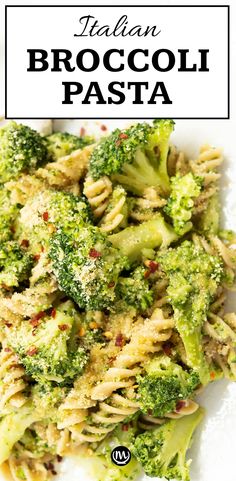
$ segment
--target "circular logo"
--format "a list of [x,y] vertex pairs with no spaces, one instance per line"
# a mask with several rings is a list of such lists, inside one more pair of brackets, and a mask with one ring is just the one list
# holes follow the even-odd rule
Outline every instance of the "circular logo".
[[130,462],[131,458],[131,453],[129,449],[127,447],[123,446],[118,446],[114,448],[111,453],[111,459],[114,464],[118,466],[124,466],[128,464]]

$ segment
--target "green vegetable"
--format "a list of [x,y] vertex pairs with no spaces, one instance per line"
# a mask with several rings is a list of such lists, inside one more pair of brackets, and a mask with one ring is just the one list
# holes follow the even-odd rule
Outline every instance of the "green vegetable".
[[98,227],[92,226],[88,226],[75,229],[70,235],[64,229],[60,229],[52,238],[50,242],[50,250],[49,255],[52,261],[54,275],[56,276],[60,288],[76,302],[81,308],[85,308],[89,310],[99,310],[111,307],[115,299],[115,288],[119,274],[124,268],[128,267],[128,261],[126,257],[121,254],[119,250],[113,247],[106,235],[102,233]]
[[117,296],[127,303],[127,305],[135,307],[139,311],[145,311],[149,307],[150,307],[153,301],[153,293],[150,288],[149,283],[145,276],[146,269],[141,266],[135,269],[130,275],[130,277],[120,277],[117,284],[116,289]]
[[20,247],[16,241],[9,241],[4,243],[0,243],[0,284],[3,288],[6,287],[17,287],[22,282],[27,280],[29,276],[33,262],[33,261],[30,255],[26,253],[24,249]]
[[53,161],[55,161],[59,158],[68,155],[74,151],[74,150],[81,149],[88,145],[92,144],[94,142],[94,138],[91,136],[78,136],[65,132],[54,132],[54,133],[46,137],[47,143],[47,147],[50,156]]
[[192,435],[197,426],[201,421],[203,417],[203,411],[200,407],[197,411],[190,415],[174,420],[170,420],[163,425],[151,431],[146,432],[137,436],[134,442],[132,451],[142,466],[146,474],[151,477],[165,478],[169,480],[174,479],[182,481],[190,481],[189,469],[190,461],[186,461],[186,453],[190,446]]
[[175,363],[168,357],[164,355],[159,355],[145,366],[145,373],[137,377],[138,387],[138,394],[141,410],[146,414],[151,412],[154,417],[163,417],[167,414],[175,410],[178,402],[190,397],[199,384],[199,377],[197,373],[191,370],[189,372],[184,370],[182,367]]
[[21,362],[24,366],[27,374],[38,382],[43,384],[48,381],[52,381],[61,385],[66,385],[72,383],[74,378],[82,373],[88,359],[87,353],[83,346],[79,345],[78,340],[76,340],[75,335],[78,317],[71,300],[61,304],[48,315],[42,314],[42,318],[38,316],[30,322],[28,320],[24,321],[16,328],[10,328],[8,335],[9,343],[18,355]]
[[195,246],[191,241],[184,241],[178,248],[165,251],[158,258],[160,263],[169,280],[169,285],[167,289],[169,300],[174,310],[174,316],[176,323],[176,327],[183,341],[186,352],[188,365],[199,372],[200,379],[203,384],[209,381],[209,371],[203,354],[202,337],[202,327],[207,318],[210,304],[214,297],[222,279],[223,271],[222,263],[219,257],[208,254],[203,248]]
[[48,154],[46,146],[45,139],[42,137],[34,130],[29,127],[12,121],[2,128],[0,130],[0,184],[16,178],[22,173],[30,172],[48,160]]
[[169,179],[167,171],[168,140],[175,123],[171,120],[155,120],[153,126],[145,123],[133,125],[129,128],[122,131],[118,129],[114,130],[109,137],[103,138],[95,148],[90,159],[90,174],[95,180],[104,175],[110,176],[128,190],[141,196],[149,186],[156,187],[164,191],[168,191],[169,187]]
[[3,186],[0,190],[0,242],[10,240],[13,236],[14,226],[14,222],[19,211],[18,206],[11,203],[10,194]]
[[1,441],[0,446],[0,465],[10,457],[11,451],[13,447],[19,440],[23,435],[26,429],[33,423],[39,420],[38,412],[36,412],[32,403],[27,403],[15,412],[10,413],[3,417],[0,422],[0,437]]
[[113,245],[121,250],[124,255],[128,256],[131,261],[137,260],[141,257],[143,249],[151,249],[162,246],[167,246],[178,238],[172,227],[166,223],[160,214],[156,214],[152,220],[144,222],[137,226],[131,226],[124,229],[118,233],[110,235],[109,238]]
[[21,210],[17,225],[17,233],[21,241],[25,239],[29,240],[29,247],[33,254],[37,254],[41,252],[41,245],[47,248],[49,240],[56,229],[62,227],[70,233],[80,225],[91,223],[91,212],[88,204],[84,198],[75,196],[70,193],[60,191],[46,190],[32,197]]
[[189,173],[184,176],[179,175],[179,174],[171,178],[171,190],[170,195],[168,199],[167,205],[164,207],[164,211],[172,218],[175,231],[179,235],[183,235],[192,228],[192,224],[191,220],[194,204],[194,198],[198,197],[201,191],[202,183],[202,178],[194,176],[192,173]]

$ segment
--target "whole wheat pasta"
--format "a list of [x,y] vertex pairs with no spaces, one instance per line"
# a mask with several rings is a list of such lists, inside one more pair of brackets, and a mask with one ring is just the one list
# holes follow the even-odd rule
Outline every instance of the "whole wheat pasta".
[[84,187],[83,193],[87,198],[92,209],[94,213],[95,217],[99,217],[103,214],[106,209],[108,204],[108,200],[112,192],[112,184],[108,177],[104,176],[98,180],[94,180],[90,177],[85,178]]
[[28,400],[24,392],[27,386],[25,371],[23,367],[19,362],[18,358],[9,346],[4,342],[0,354],[0,413],[4,413],[4,412],[8,407],[12,407],[19,408]]
[[64,157],[59,158],[57,161],[49,163],[43,168],[39,168],[36,172],[37,177],[44,180],[49,186],[57,187],[65,187],[69,185],[77,183],[85,173],[88,167],[89,159],[92,152],[94,148],[94,145],[90,145],[83,148],[84,149],[79,149]]

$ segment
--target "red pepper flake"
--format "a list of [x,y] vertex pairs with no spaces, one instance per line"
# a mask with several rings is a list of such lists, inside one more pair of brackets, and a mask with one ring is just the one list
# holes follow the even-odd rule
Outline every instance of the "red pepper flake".
[[41,252],[44,252],[45,250],[44,246],[41,246]]
[[108,360],[108,363],[111,364],[115,361],[116,357],[114,355],[112,358],[111,356]]
[[164,352],[167,356],[171,356],[172,352],[172,348],[170,344],[168,343],[164,344],[162,347]]
[[7,347],[5,349],[4,347],[4,352],[12,352],[11,348]]
[[38,350],[37,347],[33,346],[25,353],[29,356],[35,356],[33,355],[37,354]]
[[24,238],[21,242],[21,246],[25,248],[28,248],[29,246],[29,240],[25,239]]
[[102,131],[106,131],[107,130],[107,126],[103,124],[100,126],[100,127]]
[[11,226],[10,229],[10,231],[14,234],[16,231],[15,227],[13,226]]
[[66,324],[60,324],[62,325],[58,325],[58,328],[62,331],[63,331],[67,330],[69,326]]
[[128,139],[129,136],[127,134],[123,133],[122,132],[119,136],[120,139]]
[[95,249],[93,248],[91,248],[89,252],[89,256],[93,258],[96,258],[101,257],[102,254]]
[[129,429],[129,425],[127,424],[123,424],[122,427],[122,431],[123,431],[127,432]]
[[6,322],[5,323],[6,327],[11,328],[12,327],[12,323]]
[[116,338],[115,342],[115,346],[122,347],[123,347],[124,343],[124,338],[122,334],[121,333],[117,335]]
[[44,212],[42,215],[43,220],[46,222],[48,221],[49,217],[49,216],[48,212]]
[[51,317],[54,318],[56,317],[56,310],[54,307],[51,311]]
[[115,143],[116,147],[119,147],[121,144],[121,140],[117,140]]
[[37,261],[40,259],[40,254],[37,254],[33,256],[33,258],[36,262]]
[[31,326],[34,328],[38,327],[39,323],[39,320],[37,319],[31,319],[30,322]]
[[45,463],[44,464],[44,465],[46,469],[52,471],[53,473],[54,469],[54,464],[50,461]]
[[211,371],[213,372],[210,372],[210,377],[213,381],[215,378],[215,372]]
[[46,314],[45,311],[39,311],[33,318],[33,319],[38,320],[42,319]]
[[86,131],[84,127],[81,127],[80,132],[80,136],[83,137],[85,135]]
[[182,408],[184,408],[186,406],[186,402],[184,401],[178,401],[176,405],[175,411],[178,412],[180,412]]
[[158,263],[154,261],[150,261],[149,264],[149,270],[152,272],[150,273],[155,273],[158,268]]
[[115,286],[115,282],[113,281],[112,281],[108,284],[108,288],[113,288]]
[[57,461],[60,463],[62,460],[63,459],[62,456],[58,455],[55,457],[57,457]]
[[144,278],[146,279],[150,276],[151,272],[150,270],[146,270],[144,273]]

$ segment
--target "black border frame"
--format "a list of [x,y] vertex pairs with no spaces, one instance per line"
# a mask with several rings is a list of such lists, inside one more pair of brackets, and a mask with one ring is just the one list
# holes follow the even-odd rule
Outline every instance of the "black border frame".
[[[42,5],[5,5],[5,118],[10,120],[14,118],[7,116],[7,8],[24,7],[30,8],[35,7],[58,7],[56,8],[65,7],[110,7],[114,8],[121,7],[131,7],[140,8],[161,7],[169,8],[173,7],[184,8],[200,7],[201,8],[227,8],[227,117],[172,117],[176,120],[230,120],[230,5],[180,5],[181,4],[173,5],[101,5],[103,4],[95,5]],[[152,119],[152,117],[54,117],[54,119],[61,120],[111,120],[139,120],[143,119],[148,120]],[[51,117],[14,117],[17,121],[19,119],[26,120],[36,120],[51,119]],[[168,117],[160,117],[163,118],[170,118]]]

